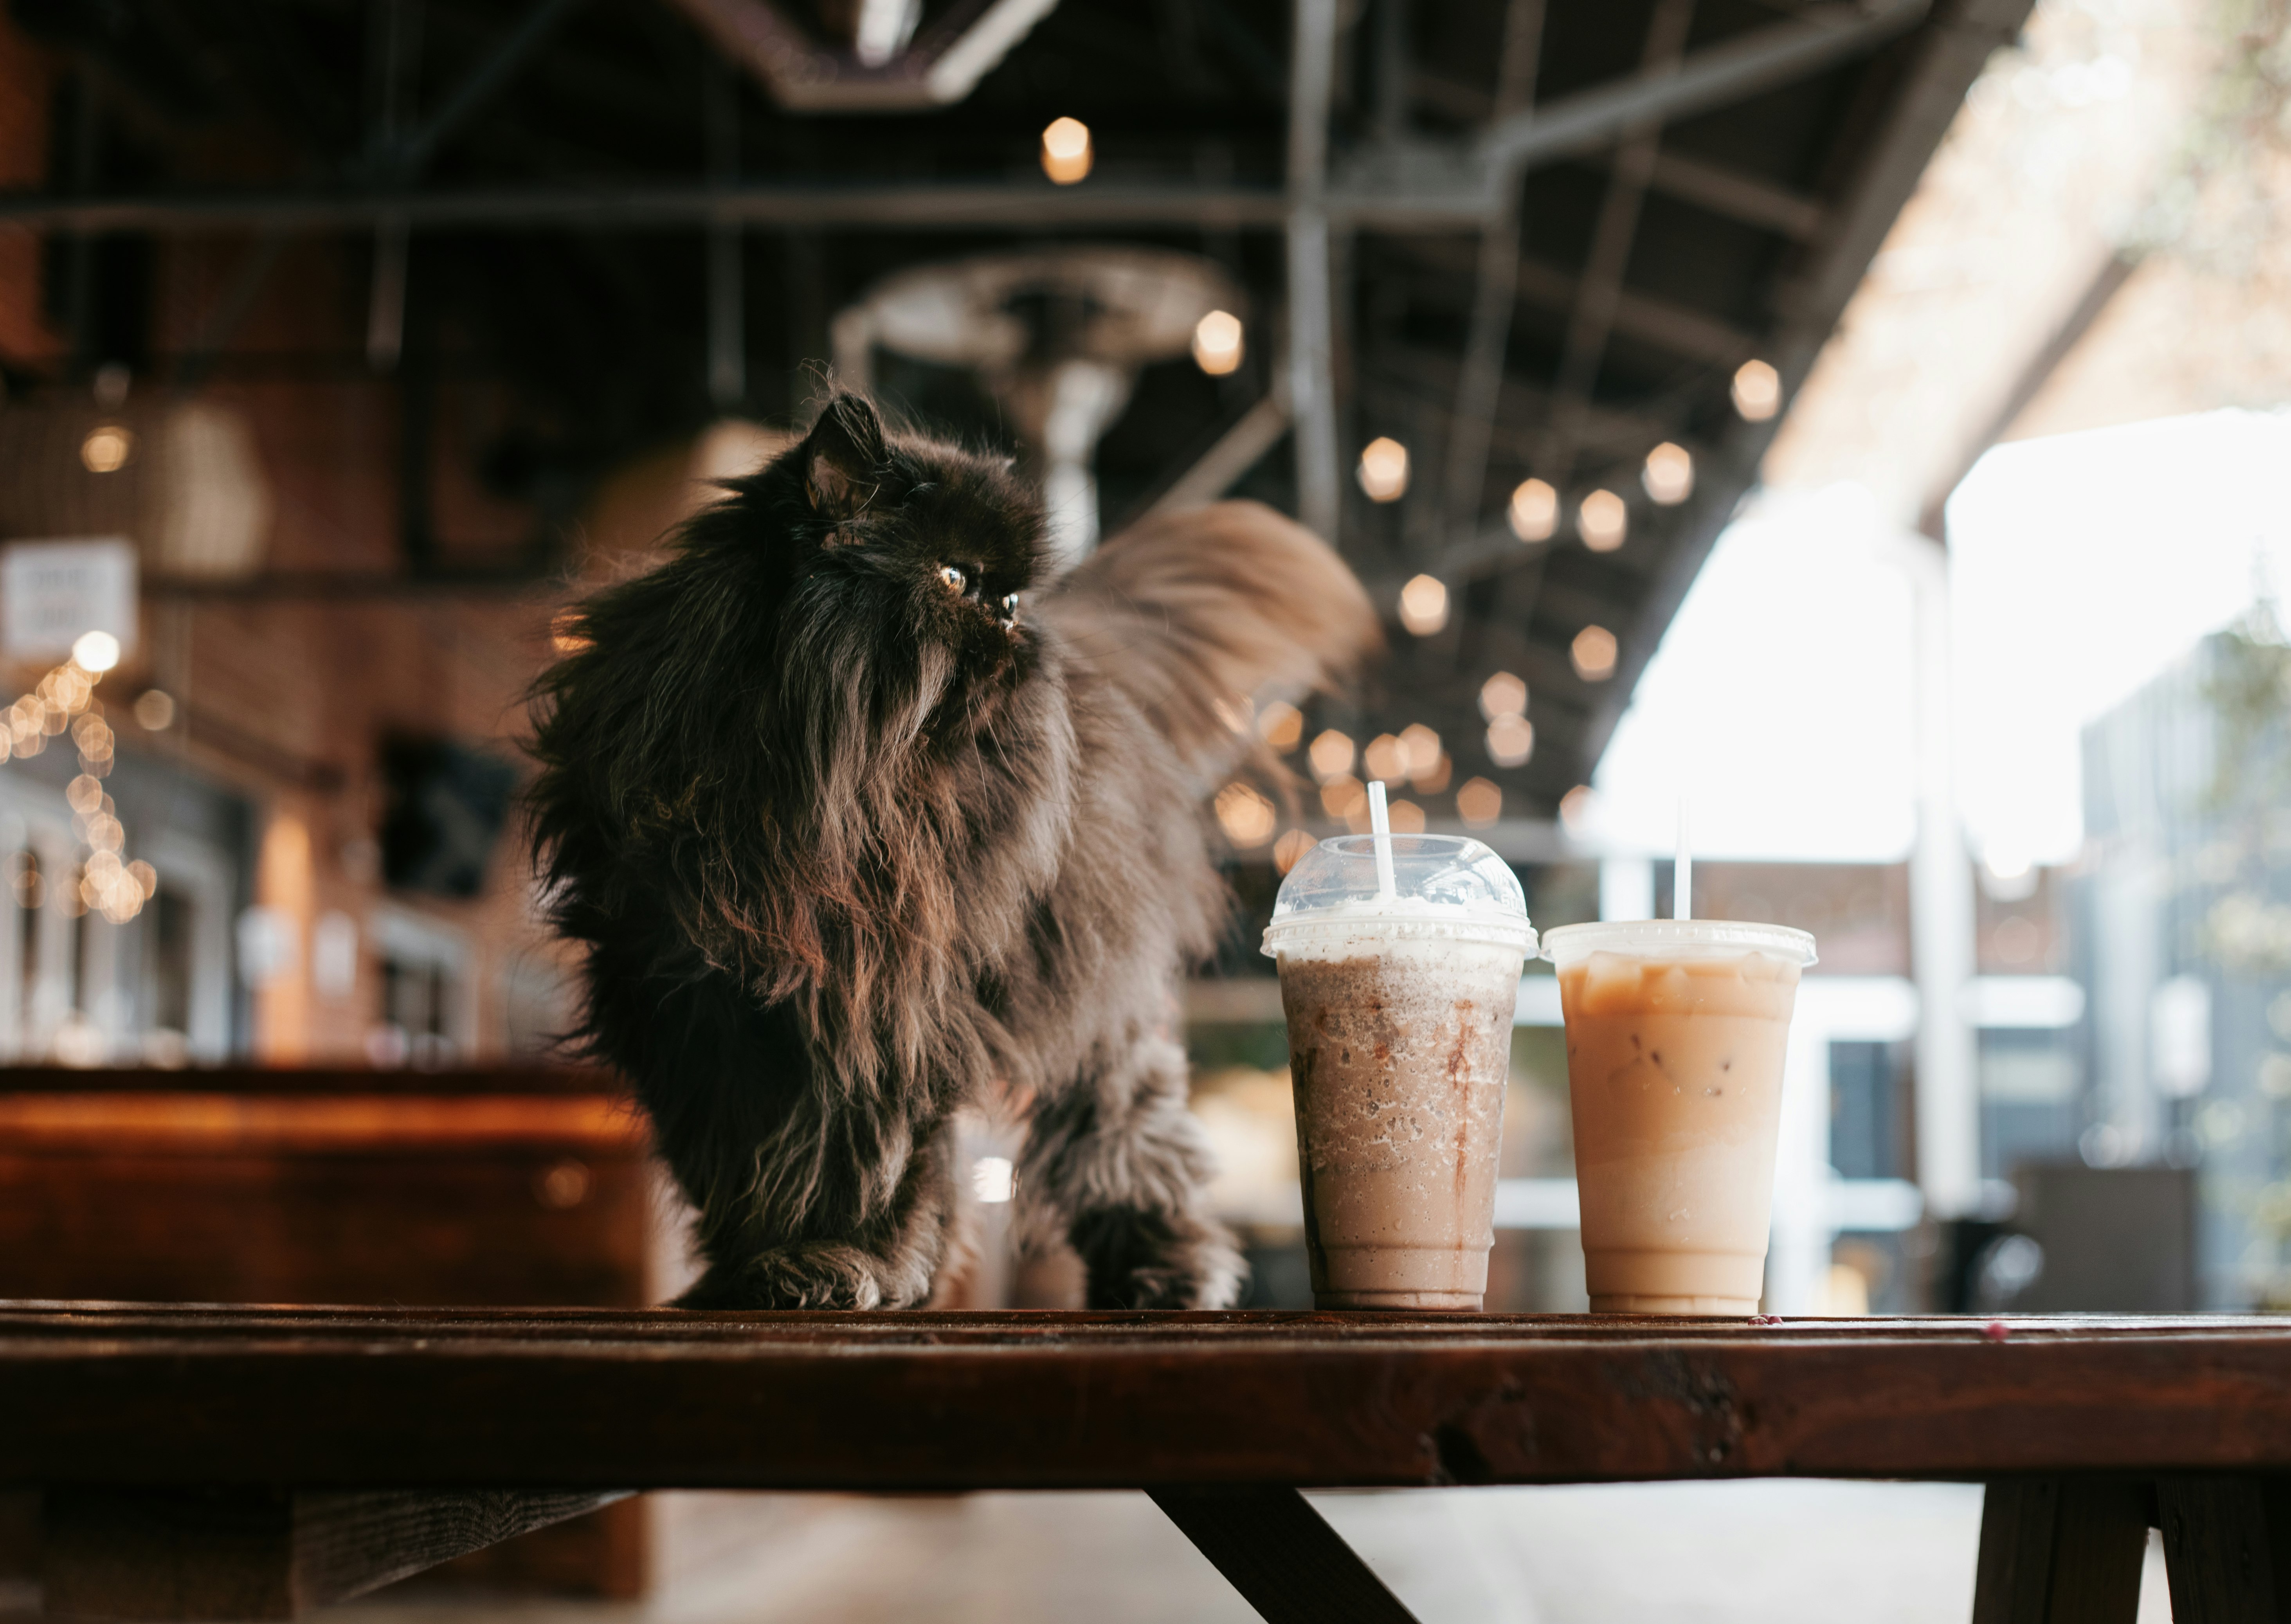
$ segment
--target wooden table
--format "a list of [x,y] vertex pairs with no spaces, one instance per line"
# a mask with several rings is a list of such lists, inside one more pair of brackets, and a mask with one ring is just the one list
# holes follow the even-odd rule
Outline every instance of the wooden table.
[[1405,1620],[1409,1615],[1296,1492],[1298,1486],[1478,1484],[1791,1475],[1974,1480],[1988,1483],[1973,1613],[1978,1624],[2133,1620],[2147,1528],[2162,1527],[2180,1624],[2291,1616],[2291,1322],[2258,1318],[1819,1321],[1760,1324],[1545,1316],[1408,1317],[1306,1314],[697,1314],[667,1311],[261,1310],[0,1304],[0,1485],[44,1491],[46,1606],[53,1615],[185,1619],[285,1617],[638,1488],[867,1491],[1142,1487],[1270,1620]]

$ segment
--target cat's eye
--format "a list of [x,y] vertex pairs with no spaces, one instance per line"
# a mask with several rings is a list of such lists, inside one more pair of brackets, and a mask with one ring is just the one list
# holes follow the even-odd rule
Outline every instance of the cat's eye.
[[960,566],[946,564],[940,567],[938,574],[942,583],[953,591],[959,594],[968,591],[969,582],[969,573]]
[[1005,618],[1015,618],[1017,612],[1019,600],[1017,593],[1013,592],[1005,596],[1001,601],[1001,613]]

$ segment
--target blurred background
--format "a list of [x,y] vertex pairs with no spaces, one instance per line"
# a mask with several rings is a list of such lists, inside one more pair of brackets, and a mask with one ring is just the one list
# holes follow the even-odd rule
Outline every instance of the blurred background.
[[[1234,711],[1290,768],[1221,785],[1211,804],[1241,907],[1225,950],[1186,988],[1196,1105],[1219,1148],[1218,1206],[1248,1240],[1255,1306],[1308,1305],[1277,986],[1255,945],[1282,871],[1311,840],[1363,824],[1366,778],[1393,783],[1398,826],[1475,832],[1518,868],[1537,926],[1667,912],[1677,818],[1691,805],[1701,913],[1802,926],[1821,945],[1795,1018],[1766,1307],[1785,1314],[2277,1308],[2291,1303],[2291,6],[2279,0],[12,0],[0,12],[0,1298],[643,1305],[683,1280],[682,1219],[611,1081],[562,1063],[567,967],[541,930],[517,819],[526,686],[567,642],[567,607],[655,559],[665,530],[792,439],[832,382],[1016,457],[1043,486],[1062,559],[1156,509],[1241,494],[1290,511],[1338,544],[1385,613],[1391,655],[1346,695]],[[893,1525],[782,1499],[690,1510],[706,1536],[635,1502],[470,1559],[452,1580],[639,1596],[706,1550],[866,1548]],[[1490,1308],[1583,1307],[1555,987],[1531,972],[1520,991]],[[1744,1614],[1831,1616],[1848,1581],[1876,1618],[1969,1588],[1972,1515],[1939,1488],[1885,1525],[1900,1562],[1734,1577]],[[1506,1574],[1436,1560],[1428,1516],[1346,1531],[1509,1617],[1616,1616],[1625,1599],[1568,1568],[1620,1514],[1591,1494]],[[1051,1307],[1076,1290],[1072,1258],[1009,1252],[1011,1125],[980,1120],[971,1136],[986,1252],[953,1301]],[[1034,1515],[989,1500],[896,1526],[913,1549],[1056,1546]],[[1072,1569],[1182,1561],[1077,1509]],[[1001,1591],[985,1558],[969,1572],[1000,1617],[1065,1604]],[[0,1507],[0,1568],[36,1519]],[[1702,1521],[1709,1563],[1748,1560]]]

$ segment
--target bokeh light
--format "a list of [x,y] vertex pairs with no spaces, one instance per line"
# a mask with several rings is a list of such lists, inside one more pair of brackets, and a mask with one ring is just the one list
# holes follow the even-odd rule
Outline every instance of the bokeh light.
[[1483,827],[1497,822],[1501,815],[1503,796],[1500,787],[1483,777],[1473,777],[1458,789],[1456,799],[1459,815],[1468,826]]
[[1044,128],[1041,137],[1041,160],[1045,174],[1056,184],[1065,185],[1078,182],[1089,173],[1094,158],[1092,137],[1089,127],[1073,117],[1061,117]]
[[1627,505],[1618,494],[1604,489],[1596,489],[1584,498],[1578,511],[1578,530],[1587,548],[1595,552],[1608,552],[1619,549],[1626,539],[1628,516]]
[[1684,502],[1692,492],[1695,470],[1692,455],[1684,448],[1671,442],[1662,442],[1649,452],[1642,473],[1642,483],[1651,499],[1659,505],[1670,506]]
[[1762,422],[1773,417],[1779,408],[1781,398],[1780,377],[1775,368],[1767,362],[1755,358],[1744,362],[1735,374],[1732,384],[1732,399],[1738,413],[1747,421]]
[[1418,575],[1403,587],[1398,606],[1403,624],[1411,634],[1420,637],[1435,634],[1445,626],[1448,614],[1448,591],[1443,583],[1430,575]]
[[1602,681],[1612,676],[1616,665],[1618,652],[1617,639],[1612,631],[1596,624],[1587,626],[1580,631],[1571,645],[1571,658],[1577,675],[1586,681]]
[[1507,519],[1514,534],[1525,543],[1548,541],[1557,527],[1560,501],[1555,487],[1540,478],[1530,478],[1515,487],[1508,505]]
[[1534,727],[1523,716],[1500,715],[1489,723],[1486,734],[1486,746],[1491,760],[1499,767],[1509,768],[1523,766],[1532,756],[1535,741]]
[[1382,503],[1398,500],[1407,490],[1410,470],[1409,454],[1403,446],[1389,438],[1380,437],[1369,443],[1361,452],[1356,474],[1361,488],[1372,501]]
[[1213,376],[1227,375],[1239,368],[1244,354],[1242,325],[1238,317],[1221,310],[1213,310],[1201,318],[1195,328],[1191,345],[1193,358],[1202,372]]

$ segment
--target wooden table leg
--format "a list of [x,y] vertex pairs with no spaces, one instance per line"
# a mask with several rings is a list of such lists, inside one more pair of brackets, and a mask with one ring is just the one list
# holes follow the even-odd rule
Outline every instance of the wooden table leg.
[[2148,1524],[2147,1484],[2132,1479],[2057,1477],[1998,1480],[1986,1487],[1973,1607],[1973,1624],[2132,1624],[2136,1618]]
[[51,1489],[44,1498],[41,1564],[44,1616],[132,1620],[269,1620],[292,1619],[306,1608],[358,1595],[460,1556],[626,1497],[620,1493],[484,1491],[289,1492],[274,1491],[127,1491]]
[[2278,1478],[2231,1475],[2174,1475],[2158,1478],[2156,1486],[2175,1624],[2291,1624],[2291,1483]]
[[1416,1624],[1415,1618],[1297,1490],[1286,1487],[1213,1487],[1150,1490],[1151,1498],[1269,1624]]

